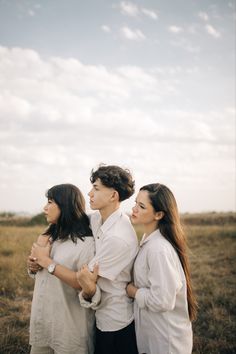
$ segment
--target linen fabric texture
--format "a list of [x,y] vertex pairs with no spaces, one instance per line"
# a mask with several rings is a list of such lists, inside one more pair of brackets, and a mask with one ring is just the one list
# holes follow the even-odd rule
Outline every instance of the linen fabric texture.
[[[30,324],[30,344],[36,347],[51,347],[56,353],[65,354],[92,354],[94,351],[94,345],[95,315],[93,310],[82,307],[79,302],[78,291],[63,282],[55,276],[51,274],[44,268],[36,274],[31,313]],[[53,243],[50,256],[53,261],[74,271],[78,271],[82,265],[89,262],[94,256],[95,250],[94,237],[84,237],[84,242],[78,238],[76,245],[71,239],[64,241],[57,240]]]
[[96,251],[96,255],[88,265],[91,271],[97,262],[99,266],[99,276],[97,284],[101,291],[101,297],[99,301],[94,300],[97,295],[97,291],[92,301],[92,305],[85,301],[83,306],[90,306],[96,310],[96,326],[101,331],[117,331],[129,325],[133,320],[133,301],[127,296],[126,291],[127,283],[131,281],[131,272],[134,260],[138,250],[138,243],[136,234],[127,215],[119,209],[108,217],[102,225],[101,213],[97,212],[93,213],[90,217],[91,226],[95,240]]
[[146,238],[141,240],[140,249],[134,264],[134,285],[139,288],[136,293],[134,304],[134,309],[136,333],[137,342],[139,353],[158,354],[191,354],[192,350],[192,328],[188,313],[187,294],[186,281],[184,272],[178,256],[172,245],[157,230]]

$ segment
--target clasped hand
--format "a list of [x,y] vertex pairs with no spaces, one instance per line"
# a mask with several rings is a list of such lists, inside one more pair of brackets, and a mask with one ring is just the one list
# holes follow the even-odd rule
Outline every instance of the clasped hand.
[[34,243],[32,247],[30,256],[28,257],[27,264],[28,268],[31,272],[35,273],[39,270],[43,268],[45,264],[44,265],[45,260],[49,258],[50,251],[51,247],[51,245],[49,244],[43,247],[38,245],[37,243]]
[[83,265],[80,270],[80,271],[76,273],[76,276],[79,283],[82,289],[85,296],[89,298],[90,298],[95,294],[96,290],[96,284],[98,277],[99,266],[96,263],[93,270],[93,272],[90,271],[87,265]]

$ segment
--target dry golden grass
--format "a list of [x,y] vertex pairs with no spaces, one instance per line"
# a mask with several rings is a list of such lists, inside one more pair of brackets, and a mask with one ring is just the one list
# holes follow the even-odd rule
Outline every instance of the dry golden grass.
[[[236,352],[236,343],[235,339],[236,327],[236,299],[235,295],[236,223],[232,222],[225,222],[207,225],[200,225],[197,221],[195,225],[186,226],[189,241],[191,266],[194,285],[199,303],[198,320],[193,324],[194,336],[194,347],[193,354],[230,354]],[[26,270],[26,259],[33,242],[45,226],[24,227],[6,226],[0,226],[0,240],[1,244],[0,255],[0,354],[13,354],[29,353],[28,338],[28,333],[30,309],[33,287],[33,280],[28,277]],[[140,237],[142,230],[137,230]]]
[[194,334],[194,349],[193,353],[200,354],[215,354],[217,353],[224,354],[236,353],[236,341],[235,337],[236,329],[236,299],[235,295],[236,285],[235,277],[236,269],[236,230],[235,225],[226,225],[218,226],[192,226],[187,229],[189,236],[189,243],[191,247],[191,251],[190,255],[192,274],[199,305],[198,320],[193,324]]
[[28,338],[29,318],[33,286],[33,280],[29,278],[26,269],[26,260],[32,244],[42,230],[42,227],[14,227],[0,226],[0,241],[1,245],[0,252],[0,334],[0,354],[13,354],[29,353]]

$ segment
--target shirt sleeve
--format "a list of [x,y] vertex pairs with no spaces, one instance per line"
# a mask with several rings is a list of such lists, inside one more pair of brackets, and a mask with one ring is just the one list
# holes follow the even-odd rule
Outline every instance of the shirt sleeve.
[[77,265],[77,270],[81,270],[80,269],[84,264],[88,264],[93,258],[95,254],[95,244],[93,239],[91,236],[91,242],[87,241],[88,242],[84,241],[85,243],[83,246],[83,248],[79,254]]
[[99,267],[99,276],[106,278],[112,281],[118,276],[121,272],[131,261],[134,257],[133,252],[130,247],[125,241],[120,239],[117,237],[113,237],[111,236],[105,240],[97,252],[96,255],[89,264],[89,268],[92,270],[95,264],[98,263]]
[[82,307],[86,308],[90,308],[94,310],[96,310],[97,309],[99,304],[100,304],[101,298],[101,292],[100,288],[96,285],[96,291],[91,300],[92,301],[85,300],[83,296],[83,291],[80,291],[78,296],[79,296],[80,303]]
[[183,285],[181,279],[176,263],[171,252],[155,252],[155,250],[151,250],[148,253],[148,263],[149,267],[148,276],[148,282],[150,283],[150,287],[146,288],[139,288],[136,293],[135,298],[137,305],[141,308],[147,308],[154,312],[162,312],[166,311],[171,310],[175,307],[176,297],[177,294]]

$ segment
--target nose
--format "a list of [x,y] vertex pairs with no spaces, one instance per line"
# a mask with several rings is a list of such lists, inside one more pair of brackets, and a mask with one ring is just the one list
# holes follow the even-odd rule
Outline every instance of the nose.
[[43,211],[47,211],[47,204],[43,207]]
[[92,195],[92,189],[91,189],[88,194],[89,197],[93,196]]
[[134,213],[137,212],[137,205],[135,205],[132,209],[132,210]]

